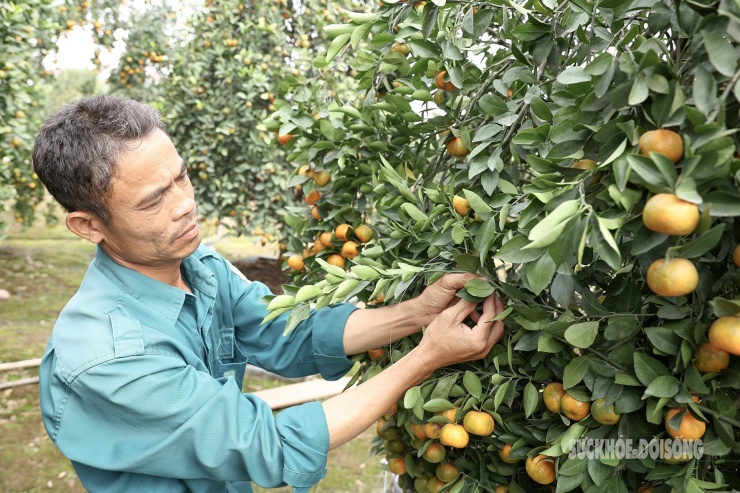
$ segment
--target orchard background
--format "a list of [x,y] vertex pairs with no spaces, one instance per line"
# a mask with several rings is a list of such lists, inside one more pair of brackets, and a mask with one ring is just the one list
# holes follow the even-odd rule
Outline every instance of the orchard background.
[[[161,109],[175,144],[188,161],[204,220],[228,223],[238,232],[279,239],[293,279],[280,296],[267,300],[272,316],[291,310],[291,330],[310,308],[353,299],[372,307],[408,299],[448,271],[480,273],[459,295],[477,301],[495,291],[506,301],[505,336],[484,360],[441,370],[414,389],[379,423],[376,451],[386,455],[402,486],[413,491],[706,492],[739,490],[740,327],[738,289],[740,192],[737,126],[740,121],[740,5],[734,0],[475,1],[381,2],[210,2],[180,6],[152,2],[135,11],[122,4],[92,1],[21,8],[21,22],[3,24],[3,43],[21,54],[0,81],[4,114],[0,184],[7,199],[13,192],[20,222],[42,197],[27,164],[35,124],[17,116],[35,101],[32,91],[42,87],[38,40],[81,25],[94,30],[102,52],[126,33],[125,53],[108,81],[108,91],[144,99]],[[572,441],[579,438],[667,439],[703,440],[703,456],[637,459],[568,457]],[[418,343],[418,335],[356,358],[363,368],[356,380],[371,378]],[[53,11],[53,21],[39,13],[43,7]]]

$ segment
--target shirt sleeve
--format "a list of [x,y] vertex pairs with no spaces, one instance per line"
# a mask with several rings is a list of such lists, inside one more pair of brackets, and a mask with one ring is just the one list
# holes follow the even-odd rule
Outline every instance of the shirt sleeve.
[[322,406],[315,402],[293,407],[274,415],[268,405],[255,396],[241,393],[233,379],[216,379],[185,364],[177,357],[158,354],[146,354],[111,360],[88,369],[72,381],[55,442],[68,459],[99,469],[108,469],[112,463],[121,471],[184,479],[204,478],[223,481],[253,481],[260,486],[271,488],[286,484],[304,492],[324,477],[329,446],[329,434]]
[[311,311],[308,319],[303,321],[287,336],[282,335],[291,312],[285,313],[263,325],[262,321],[268,313],[261,297],[272,294],[267,286],[259,282],[248,282],[235,275],[231,275],[230,280],[234,311],[235,336],[238,347],[249,359],[249,363],[285,377],[298,377],[312,375],[319,373],[327,380],[335,380],[343,376],[352,367],[352,362],[344,352],[343,336],[347,318],[358,307],[348,304],[340,304]]

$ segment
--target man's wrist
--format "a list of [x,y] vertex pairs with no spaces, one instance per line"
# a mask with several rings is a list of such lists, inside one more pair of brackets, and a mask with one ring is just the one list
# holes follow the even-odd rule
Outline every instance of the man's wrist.
[[414,327],[414,332],[418,332],[422,326],[426,326],[430,323],[429,316],[418,297],[416,297],[405,301],[399,304],[399,308],[409,314],[409,325]]

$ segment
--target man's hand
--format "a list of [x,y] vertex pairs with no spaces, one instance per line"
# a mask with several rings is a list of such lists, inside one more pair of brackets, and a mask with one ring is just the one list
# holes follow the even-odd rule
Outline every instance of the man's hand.
[[465,273],[461,274],[449,274],[445,275],[429,286],[416,298],[412,300],[415,313],[420,318],[420,325],[428,326],[446,309],[455,302],[456,294],[469,280],[479,277],[473,274]]
[[[493,319],[504,310],[503,304],[495,293],[484,300],[482,314],[476,313],[477,304],[471,303],[461,299],[452,306],[441,312],[433,322],[429,325],[419,346],[434,369],[467,361],[477,360],[486,356],[494,345],[503,336],[503,322],[499,320],[494,322]],[[468,327],[463,321],[469,316],[476,324],[473,328]]]

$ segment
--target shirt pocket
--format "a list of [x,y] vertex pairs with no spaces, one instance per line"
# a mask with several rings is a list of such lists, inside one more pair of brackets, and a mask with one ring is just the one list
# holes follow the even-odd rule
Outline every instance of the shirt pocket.
[[240,389],[244,378],[245,370],[248,359],[240,350],[236,344],[233,327],[221,329],[218,350],[218,373],[216,377],[234,378]]

